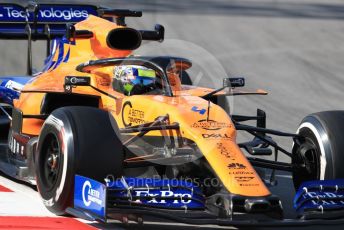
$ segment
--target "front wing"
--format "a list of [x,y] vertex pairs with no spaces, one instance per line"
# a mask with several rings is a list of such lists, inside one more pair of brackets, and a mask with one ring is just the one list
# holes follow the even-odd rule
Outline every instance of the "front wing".
[[[226,217],[219,216],[218,213],[214,213],[207,209],[207,201],[199,188],[190,182],[182,181],[177,179],[173,180],[149,178],[123,178],[116,180],[106,180],[104,184],[83,176],[75,175],[74,208],[71,207],[66,210],[71,215],[91,221],[98,221],[106,223],[112,220],[117,220],[125,223],[129,221],[143,223],[143,220],[159,220],[183,223],[189,225],[211,225],[247,227],[252,226],[270,227],[275,226],[293,226],[326,225],[337,225],[344,224],[344,204],[344,197],[343,180],[327,181],[316,181],[304,183],[296,194],[294,201],[294,206],[299,216],[299,219],[277,219],[259,213],[235,215],[234,213]],[[319,204],[327,204],[326,208],[319,209]],[[329,204],[335,202],[335,208]],[[322,196],[326,194],[329,196]]]

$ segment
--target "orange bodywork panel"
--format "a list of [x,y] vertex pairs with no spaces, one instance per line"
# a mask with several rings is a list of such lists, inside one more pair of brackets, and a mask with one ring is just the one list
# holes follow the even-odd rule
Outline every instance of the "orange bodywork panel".
[[[125,57],[131,54],[132,50],[116,50],[109,47],[106,40],[109,31],[120,27],[111,22],[91,15],[88,19],[75,25],[77,30],[88,30],[93,32],[93,37],[88,39],[76,39],[75,43],[66,43],[61,47],[56,47],[52,54],[52,60],[56,63],[44,72],[34,78],[23,88],[20,98],[14,102],[14,106],[22,111],[23,115],[40,115],[41,108],[45,95],[49,93],[64,93],[64,81],[66,76],[85,76],[90,77],[92,87],[80,86],[73,88],[73,93],[78,94],[98,96],[100,100],[99,107],[110,112],[117,122],[119,127],[123,128],[129,125],[137,125],[154,121],[157,117],[168,114],[171,122],[178,122],[180,126],[180,135],[184,138],[191,140],[195,143],[227,190],[234,194],[246,196],[267,196],[271,194],[236,143],[236,130],[228,114],[220,107],[212,103],[208,106],[208,102],[200,97],[212,91],[213,89],[182,86],[177,75],[170,74],[169,76],[174,97],[159,95],[142,95],[126,96],[112,89],[112,67],[97,68],[87,73],[79,72],[75,69],[79,64],[104,58]],[[43,119],[24,118],[22,132],[31,135],[38,136],[44,121]],[[146,135],[157,136],[163,136],[162,131],[151,131]],[[266,91],[253,91],[258,94],[266,94]],[[108,95],[101,93],[93,88],[105,91]],[[224,91],[217,94],[225,94]],[[239,92],[235,90],[231,92]],[[244,94],[244,91],[239,91]]]

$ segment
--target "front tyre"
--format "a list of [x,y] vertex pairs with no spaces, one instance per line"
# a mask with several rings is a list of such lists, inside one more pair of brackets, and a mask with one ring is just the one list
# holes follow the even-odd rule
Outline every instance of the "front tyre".
[[120,176],[122,172],[123,152],[123,146],[119,137],[118,127],[109,113],[96,108],[86,107],[64,107],[56,110],[47,118],[43,126],[39,137],[35,159],[36,177],[38,190],[47,209],[58,215],[64,215],[67,207],[71,207],[72,205],[74,190],[74,178],[75,174],[79,174],[83,176],[103,182],[106,177],[110,175],[116,177]]
[[326,111],[312,114],[304,118],[299,127],[297,132],[301,137],[300,143],[294,143],[293,151],[292,164],[294,166],[293,175],[293,180],[295,188],[298,188],[302,182],[312,180],[319,180],[344,178],[344,168],[342,165],[344,161],[344,111]]

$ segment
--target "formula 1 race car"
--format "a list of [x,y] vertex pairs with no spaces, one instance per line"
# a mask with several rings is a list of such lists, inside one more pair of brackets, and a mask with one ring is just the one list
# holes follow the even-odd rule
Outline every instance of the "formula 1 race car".
[[[307,116],[302,122],[296,134],[267,129],[265,112],[258,109],[255,116],[234,115],[225,110],[219,101],[224,97],[242,95],[266,95],[264,90],[249,91],[237,89],[245,85],[244,78],[224,78],[222,87],[218,89],[205,88],[183,84],[183,76],[192,65],[191,61],[184,58],[165,56],[132,56],[133,50],[139,48],[143,40],[158,41],[162,42],[164,38],[164,26],[158,25],[151,31],[134,29],[126,26],[124,17],[139,17],[143,14],[138,11],[109,9],[87,5],[55,5],[30,3],[28,7],[12,4],[0,4],[0,39],[28,39],[28,76],[0,78],[1,115],[0,119],[1,135],[0,170],[8,175],[35,185],[46,207],[52,212],[58,215],[70,214],[90,220],[106,222],[111,219],[142,222],[147,217],[156,217],[189,224],[246,225],[274,225],[278,224],[299,225],[326,223],[343,223],[344,209],[344,168],[340,166],[344,159],[342,151],[344,144],[344,112],[338,111],[317,113]],[[273,169],[270,181],[274,181],[274,170],[291,171],[297,192],[294,201],[295,210],[299,219],[284,219],[282,201],[268,189],[269,183],[260,176],[259,168]],[[48,55],[42,72],[32,74],[32,58],[31,43],[35,40],[47,40]],[[291,137],[294,143],[290,151],[283,148],[274,141],[272,135]],[[243,144],[236,141],[237,131],[246,131],[254,137]],[[279,152],[291,157],[291,163],[279,162],[277,158]],[[257,126],[245,125],[243,121],[257,121]],[[274,160],[267,160],[260,156],[274,156]]]

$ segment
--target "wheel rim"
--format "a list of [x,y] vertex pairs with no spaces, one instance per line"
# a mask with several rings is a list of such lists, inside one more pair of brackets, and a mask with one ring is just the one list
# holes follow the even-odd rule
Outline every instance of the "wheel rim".
[[309,138],[305,138],[305,141],[301,144],[296,153],[296,159],[294,159],[294,161],[298,167],[297,172],[296,172],[298,177],[301,177],[304,181],[309,180],[315,180],[319,179],[320,173],[320,152],[313,140]]
[[62,166],[62,162],[61,151],[59,143],[57,136],[53,134],[49,134],[46,138],[44,143],[42,147],[42,155],[43,157],[41,162],[42,176],[42,183],[43,181],[45,187],[48,191],[54,188],[59,178],[60,170]]

